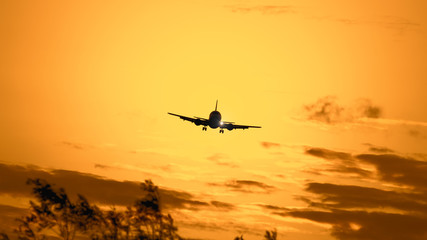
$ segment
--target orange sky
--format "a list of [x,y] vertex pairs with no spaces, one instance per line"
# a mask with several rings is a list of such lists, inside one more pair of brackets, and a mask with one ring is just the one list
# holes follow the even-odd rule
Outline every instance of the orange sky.
[[[19,165],[29,174],[49,174],[60,183],[65,169],[77,180],[84,176],[106,181],[141,181],[150,178],[162,188],[191,194],[191,199],[209,203],[210,207],[200,209],[175,207],[170,209],[184,237],[203,239],[230,239],[241,233],[249,240],[261,239],[264,230],[277,228],[280,239],[347,239],[338,231],[347,225],[349,233],[362,239],[380,239],[382,232],[364,220],[365,214],[383,214],[392,224],[398,212],[403,217],[420,217],[422,223],[427,223],[427,200],[418,201],[404,194],[415,193],[427,199],[427,188],[420,173],[426,166],[427,123],[426,98],[427,22],[425,1],[291,1],[164,1],[71,1],[1,1],[0,6],[0,153],[0,171],[12,173],[0,178],[0,205],[26,208],[29,197],[20,191]],[[207,117],[218,98],[222,119],[240,124],[261,125],[261,129],[226,131],[223,135],[212,129],[204,133],[201,128],[166,114],[172,112],[188,116]],[[66,189],[77,192],[91,191],[64,181]],[[313,211],[320,209],[331,214],[332,221],[326,216],[314,218]],[[408,206],[422,206],[415,210],[392,202],[403,197]],[[215,201],[228,204],[227,211],[214,205]],[[364,196],[353,200],[350,189]],[[378,193],[376,201],[370,198],[369,190]],[[427,236],[427,231],[422,231],[411,239]],[[389,202],[380,194],[394,194]],[[383,163],[396,162],[398,169]],[[315,202],[321,202],[323,207],[313,208]]]

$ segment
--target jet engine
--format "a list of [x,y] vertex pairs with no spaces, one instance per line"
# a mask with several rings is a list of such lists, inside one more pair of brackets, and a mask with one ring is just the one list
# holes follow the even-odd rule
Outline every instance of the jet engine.
[[227,124],[226,128],[230,131],[234,129],[233,125],[231,124]]
[[201,124],[201,120],[200,119],[196,119],[194,122],[195,125],[199,126]]

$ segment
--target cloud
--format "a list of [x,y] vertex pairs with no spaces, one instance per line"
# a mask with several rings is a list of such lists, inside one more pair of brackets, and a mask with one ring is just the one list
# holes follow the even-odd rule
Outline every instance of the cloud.
[[347,25],[357,25],[374,26],[387,29],[394,30],[398,35],[402,35],[410,30],[418,30],[421,24],[412,21],[408,19],[396,16],[383,16],[379,17],[379,16],[369,19],[363,20],[345,17],[337,17],[326,16],[322,17],[309,17],[313,19],[320,21],[324,21],[335,22]]
[[114,167],[112,167],[107,165],[99,164],[94,164],[95,169],[96,168],[105,169],[110,169]]
[[376,168],[379,176],[381,180],[385,181],[413,187],[418,189],[427,190],[427,162],[419,160],[409,157],[404,157],[394,154],[360,154],[355,156],[360,161],[374,165]]
[[327,124],[333,124],[353,122],[363,118],[377,118],[381,117],[382,111],[379,107],[372,104],[370,100],[366,99],[360,99],[356,101],[349,106],[343,106],[338,103],[336,97],[331,96],[327,96],[317,100],[315,103],[309,104],[304,106],[305,116],[307,120],[319,122]]
[[265,148],[269,149],[270,148],[277,148],[281,146],[282,145],[278,143],[268,142],[264,142],[266,141],[262,142],[261,141],[261,145]]
[[[74,171],[62,170],[52,170],[48,171],[34,166],[24,166],[0,164],[0,194],[6,194],[15,197],[31,197],[31,187],[25,184],[28,178],[39,178],[44,179],[55,186],[64,188],[70,196],[76,196],[80,194],[84,196],[90,201],[101,204],[114,205],[122,205],[124,206],[133,204],[143,193],[140,188],[140,182],[126,181],[119,181],[111,179],[107,179],[96,175]],[[160,188],[160,194],[163,206],[167,209],[183,209],[196,210],[209,207],[214,210],[218,208],[218,203],[212,204],[208,202],[200,201],[193,195],[187,192],[162,188]]]
[[399,34],[403,34],[407,31],[411,29],[417,28],[421,26],[421,24],[412,21],[408,19],[395,16],[386,16],[381,19],[381,20],[373,22],[373,24],[376,24],[385,28],[393,29],[394,30]]
[[289,208],[281,207],[273,205],[265,204],[258,204],[256,205],[262,208],[267,210],[278,211],[287,211],[291,210]]
[[426,140],[427,139],[427,135],[422,127],[418,126],[414,127],[416,128],[408,129],[407,134],[412,137],[418,139],[422,140]]
[[288,216],[307,219],[317,222],[331,224],[331,235],[340,240],[348,239],[369,240],[385,239],[390,240],[398,240],[402,239],[413,240],[417,240],[426,239],[427,235],[427,228],[425,228],[427,221],[425,217],[390,213],[378,212],[356,211],[335,210],[329,211],[301,210],[295,210],[284,213],[276,213],[279,215],[284,216]]
[[261,182],[249,180],[231,180],[224,183],[209,183],[209,185],[214,186],[226,187],[228,189],[232,191],[247,193],[270,193],[276,189],[275,187]]
[[338,152],[322,148],[315,148],[307,147],[305,151],[306,154],[321,158],[333,160],[333,159],[348,160],[352,159],[352,155],[348,153],[342,152]]
[[348,174],[356,174],[364,178],[368,177],[372,175],[372,172],[358,167],[350,167],[343,164],[339,164],[330,168],[325,169],[325,171],[332,172]]
[[85,150],[93,148],[93,146],[86,144],[71,142],[67,141],[63,141],[59,144],[63,144],[61,145],[77,150]]
[[350,185],[342,185],[327,183],[309,183],[307,186],[306,191],[317,194],[317,199],[314,201],[310,201],[311,206],[321,207],[325,209],[361,209],[359,208],[376,210],[380,209],[389,208],[400,210],[410,213],[420,213],[427,216],[427,203],[420,199],[424,199],[422,194],[383,190],[375,188],[365,187]]
[[306,196],[298,198],[310,204],[307,208],[299,209],[292,209],[283,207],[267,205],[259,205],[273,214],[285,217],[291,217],[307,219],[315,222],[331,224],[331,235],[338,239],[364,239],[368,240],[381,239],[414,239],[412,240],[424,239],[427,235],[427,230],[424,225],[427,224],[427,204],[422,195],[410,193],[383,190],[374,188],[364,187],[349,185],[341,185],[326,183],[308,183],[306,190],[309,192],[315,194],[315,201]]
[[236,5],[232,6],[225,6],[230,9],[231,9],[232,12],[237,13],[248,13],[257,12],[268,15],[273,14],[281,14],[296,13],[295,8],[294,6],[286,5],[267,5],[251,6],[247,6]]
[[221,209],[230,210],[235,209],[235,206],[232,204],[224,202],[218,201],[212,201],[209,203],[214,206]]
[[363,144],[369,147],[369,149],[368,150],[375,153],[393,153],[394,151],[390,149],[385,147],[375,146],[371,144],[367,143]]
[[[305,208],[294,209],[280,206],[259,205],[271,213],[280,216],[306,219],[314,222],[330,224],[331,235],[337,239],[360,239],[364,240],[385,239],[403,239],[418,240],[427,238],[427,200],[427,162],[416,158],[399,155],[392,150],[367,144],[373,153],[363,154],[340,152],[322,148],[309,147],[304,152],[309,155],[322,158],[333,163],[338,171],[348,168],[348,172],[355,172],[363,170],[360,165],[371,165],[376,171],[362,176],[369,182],[377,182],[374,187],[339,184],[335,182],[311,182],[307,184],[305,190],[308,194],[304,196],[295,196],[299,200],[305,202],[309,205]],[[319,172],[332,170],[331,169],[318,169]]]
[[362,177],[366,177],[370,176],[373,172],[360,168],[357,163],[357,162],[350,153],[340,152],[330,150],[322,148],[318,148],[306,147],[305,152],[308,155],[321,158],[326,160],[333,161],[333,163],[330,168],[317,169],[310,171],[318,174],[322,171],[341,173],[356,174]]
[[208,157],[207,158],[208,160],[217,164],[218,165],[223,166],[227,166],[232,168],[236,168],[239,167],[235,164],[225,161],[220,161],[223,159],[228,159],[228,156],[224,154],[218,153],[215,154]]
[[379,180],[407,186],[414,188],[427,189],[427,165],[427,161],[416,159],[412,157],[407,157],[396,154],[391,149],[370,147],[370,150],[374,149],[376,153],[364,154],[359,154],[353,155],[349,153],[335,151],[321,148],[307,147],[305,151],[306,154],[328,160],[334,160],[335,163],[342,164],[341,167],[354,168],[355,171],[364,170],[358,166],[363,163],[365,164],[369,164],[375,167]]

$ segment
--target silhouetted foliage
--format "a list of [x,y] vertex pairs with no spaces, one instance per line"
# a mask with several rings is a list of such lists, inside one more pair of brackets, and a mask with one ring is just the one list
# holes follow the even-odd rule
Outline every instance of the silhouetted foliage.
[[264,236],[265,240],[277,240],[277,230],[275,229],[271,231],[269,231],[267,230]]
[[[91,205],[83,196],[79,195],[77,200],[74,202],[70,200],[64,189],[60,188],[59,190],[53,189],[51,185],[44,180],[36,179],[29,179],[27,183],[33,186],[33,193],[37,201],[36,202],[30,201],[31,211],[29,215],[19,219],[20,225],[16,231],[20,240],[33,240],[46,239],[48,235],[55,235],[60,238],[66,240],[73,240],[77,234],[88,237],[95,240],[119,240],[123,239],[130,240],[173,240],[182,239],[177,233],[177,228],[174,224],[172,217],[168,214],[166,215],[162,213],[160,205],[160,197],[158,187],[154,185],[152,181],[148,180],[141,184],[141,188],[145,194],[143,198],[136,201],[134,205],[130,206],[124,211],[119,211],[114,208],[108,211],[102,210],[95,205]],[[8,239],[6,234],[2,239]]]
[[9,238],[7,234],[2,232],[1,234],[0,232],[0,240],[9,240]]
[[94,221],[97,207],[91,206],[83,196],[79,195],[77,201],[73,203],[62,188],[58,190],[53,189],[52,186],[45,181],[38,179],[30,179],[26,182],[33,186],[33,193],[37,201],[36,202],[30,201],[31,209],[30,215],[19,219],[20,223],[21,223],[17,230],[19,239],[46,239],[46,234],[51,232],[65,240],[73,240],[77,232],[86,232],[90,222]]
[[[73,201],[70,199],[63,188],[55,189],[49,183],[44,180],[38,179],[28,179],[27,184],[32,185],[32,191],[35,197],[36,201],[30,201],[30,214],[19,219],[19,227],[15,230],[19,240],[45,240],[52,236],[66,240],[72,240],[77,236],[88,238],[94,240],[183,240],[177,233],[178,230],[171,215],[163,213],[161,207],[161,200],[158,187],[150,180],[141,183],[141,189],[144,193],[143,197],[135,201],[133,205],[129,206],[124,210],[120,211],[115,208],[108,210],[102,210],[98,206],[90,204],[85,197],[78,195],[77,200]],[[272,230],[265,233],[265,240],[277,240],[277,230]],[[9,240],[8,234],[0,233],[0,240]],[[244,240],[243,235],[234,237],[234,240]]]

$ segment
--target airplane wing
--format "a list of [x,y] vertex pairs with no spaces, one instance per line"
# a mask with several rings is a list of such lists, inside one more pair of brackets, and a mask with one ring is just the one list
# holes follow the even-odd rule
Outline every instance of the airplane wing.
[[207,119],[195,117],[195,118],[185,116],[172,113],[167,112],[169,113],[168,114],[179,117],[180,118],[184,120],[185,121],[189,121],[195,123],[197,125],[202,125],[207,126],[209,123]]
[[237,129],[241,129],[256,128],[261,128],[261,126],[257,126],[243,125],[238,125],[230,123],[225,124],[221,125],[220,124],[220,128],[225,128],[229,130]]

